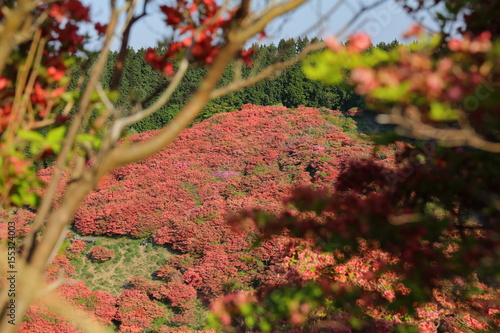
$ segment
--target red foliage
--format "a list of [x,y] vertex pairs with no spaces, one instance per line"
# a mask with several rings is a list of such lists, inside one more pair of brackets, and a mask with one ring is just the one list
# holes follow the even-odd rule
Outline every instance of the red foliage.
[[[280,107],[260,107],[248,105],[239,112],[218,115],[185,131],[173,146],[142,162],[117,169],[86,200],[76,216],[74,226],[83,234],[127,235],[141,237],[152,234],[156,243],[168,245],[184,254],[175,256],[156,272],[156,277],[163,279],[162,283],[149,281],[143,278],[134,278],[129,283],[130,288],[181,309],[173,321],[184,322],[192,315],[193,300],[198,296],[203,300],[211,300],[225,292],[292,281],[298,282],[317,277],[322,266],[318,266],[318,274],[306,268],[318,260],[328,265],[330,259],[316,255],[314,251],[307,255],[310,261],[304,261],[298,266],[291,265],[285,254],[290,253],[289,237],[276,237],[249,251],[256,229],[251,229],[243,234],[234,234],[225,222],[224,216],[231,212],[250,207],[259,207],[269,213],[276,212],[290,206],[290,201],[282,199],[294,195],[293,187],[297,185],[322,187],[332,185],[341,173],[351,166],[351,161],[371,156],[371,146],[344,133],[340,127],[344,119],[339,111],[301,107],[295,111]],[[387,151],[385,159],[375,165],[390,165],[394,159],[391,151]],[[147,139],[153,133],[144,133],[131,137],[131,141]],[[267,136],[258,135],[263,129]],[[297,252],[301,259],[306,254]],[[336,125],[329,123],[333,119]]]
[[67,284],[64,284],[58,288],[58,292],[71,302],[76,307],[86,311],[93,315],[97,320],[106,325],[109,325],[115,317],[117,309],[116,308],[116,300],[114,296],[107,292],[99,290],[93,291],[85,285],[84,281],[69,280]]
[[[176,279],[175,281],[164,283],[157,281],[151,282],[142,277],[135,277],[130,280],[128,284],[128,287],[141,292],[155,299],[171,306],[175,312],[175,314],[171,321],[171,324],[187,324],[195,315],[194,311],[195,309],[197,292],[193,287],[186,284],[182,281],[182,275],[180,279]],[[180,275],[178,271],[172,268],[169,269]]]
[[172,306],[179,307],[186,309],[189,309],[193,307],[193,301],[196,297],[197,294],[195,289],[192,287],[183,283],[175,282],[170,282],[164,285],[163,285],[153,294],[153,298],[167,300]]
[[61,255],[57,255],[50,265],[47,269],[46,273],[47,279],[50,282],[56,279],[63,273],[63,276],[69,277],[75,274],[75,269],[70,262],[65,256]]
[[[83,281],[79,281],[68,279],[65,283],[56,290],[62,297],[78,308],[85,311],[91,316],[104,325],[110,325],[116,314],[115,297],[108,293],[100,290],[92,291],[86,286]],[[75,325],[69,322],[64,318],[51,312],[49,312],[46,305],[36,302],[30,306],[24,321],[20,326],[19,331],[24,333],[39,332],[58,332],[71,333],[82,332]],[[60,261],[61,256],[57,261]]]
[[[148,49],[145,54],[145,59],[154,68],[161,71],[165,75],[174,75],[174,69],[172,60],[180,54],[184,54],[186,48],[190,47],[190,53],[194,60],[206,64],[211,64],[222,45],[222,37],[223,32],[231,22],[234,14],[233,10],[225,11],[218,2],[211,0],[194,0],[189,2],[185,1],[178,1],[173,6],[164,5],[160,6],[160,10],[165,16],[165,22],[179,32],[179,37],[176,42],[171,43],[167,51],[162,55],[158,55],[154,49]],[[251,58],[253,54],[253,50],[242,50],[240,55],[247,65],[251,66]]]
[[164,311],[154,302],[149,299],[147,295],[137,290],[124,290],[117,300],[118,311],[115,318],[120,322],[119,329],[120,332],[135,333],[141,333],[147,328],[149,328],[153,320],[164,315]]
[[178,270],[173,267],[169,265],[166,265],[161,268],[155,272],[155,276],[164,280],[167,282],[178,282],[183,281],[183,276]]
[[[261,107],[246,105],[241,112],[217,115],[212,120],[198,124],[181,135],[174,146],[167,149],[143,162],[120,168],[112,172],[111,176],[101,188],[90,194],[77,214],[74,225],[84,234],[129,235],[141,238],[162,227],[154,236],[158,244],[168,243],[185,252],[203,252],[203,248],[212,242],[230,238],[222,217],[225,212],[236,211],[244,207],[257,206],[277,211],[281,204],[281,198],[289,194],[294,182],[331,184],[352,157],[368,156],[370,147],[364,143],[354,142],[337,127],[328,123],[324,117],[340,115],[340,112],[307,108],[301,108],[292,111],[282,107]],[[148,139],[154,133],[144,133],[133,136],[132,140]],[[257,134],[265,130],[270,134],[265,136]],[[306,134],[313,127],[317,133]],[[260,191],[265,186],[266,192]]]
[[30,228],[30,224],[34,221],[35,215],[32,211],[24,209],[18,209],[15,213],[9,214],[4,211],[0,211],[0,240],[4,240],[8,237],[12,237],[18,239],[22,238],[27,235]]
[[[248,246],[254,236],[234,234],[228,227],[223,216],[246,207],[259,207],[269,212],[277,212],[288,204],[281,198],[291,195],[294,184],[322,186],[331,185],[352,159],[370,156],[371,145],[352,138],[328,121],[333,119],[338,126],[345,120],[338,111],[300,107],[296,111],[281,107],[266,107],[247,105],[240,111],[229,114],[220,114],[185,131],[172,146],[140,163],[133,164],[114,170],[99,189],[90,194],[75,217],[74,225],[82,234],[146,236],[153,233],[156,244],[167,245],[186,254],[185,256],[176,256],[156,273],[158,277],[177,283],[186,283],[196,289],[200,297],[209,300],[226,291],[250,288],[254,283],[282,277],[276,270],[284,269],[276,264],[283,257],[280,248],[271,245],[248,252]],[[129,138],[133,140],[145,140],[154,133],[142,133]],[[388,159],[379,163],[389,163],[391,156],[389,152]],[[259,135],[264,130],[268,135]]]
[[[186,308],[192,308],[188,303],[196,298],[196,290],[192,287],[186,284],[181,280],[177,280],[165,283],[151,282],[142,277],[133,277],[128,284],[129,288],[140,291],[158,300],[168,301],[171,305]],[[178,271],[170,267],[167,267],[174,272],[179,273]]]
[[[287,255],[280,265],[284,265],[285,281],[269,282],[257,291],[257,296],[264,300],[276,287],[304,286],[314,281],[324,298],[341,303],[344,310],[353,307],[378,320],[392,318],[386,324],[392,327],[403,322],[418,327],[421,332],[435,332],[437,323],[448,331],[460,331],[465,324],[471,329],[496,331],[500,320],[494,316],[498,311],[498,292],[480,281],[491,278],[483,271],[479,279],[475,273],[482,260],[497,260],[494,252],[498,247],[498,234],[494,228],[485,230],[477,223],[467,222],[465,231],[455,224],[461,217],[459,211],[477,211],[485,204],[469,190],[471,184],[482,191],[493,192],[499,186],[493,166],[498,163],[498,156],[482,152],[457,149],[435,150],[428,146],[417,149],[407,146],[397,154],[396,168],[371,160],[352,161],[342,173],[332,191],[313,189],[309,187],[296,188],[289,201],[297,210],[283,209],[277,216],[265,215],[262,211],[252,210],[234,219],[236,229],[241,232],[253,228],[249,221],[253,220],[257,228],[268,237],[286,231],[297,237],[286,251]],[[242,304],[235,304],[235,297],[223,298],[216,303],[217,315],[222,322],[232,321],[228,314],[238,312]],[[308,319],[309,304],[305,302],[288,313],[287,321],[296,326]],[[495,212],[481,215],[481,223],[487,226],[499,215]],[[404,317],[403,307],[414,307],[417,315]],[[348,322],[348,310],[343,319],[335,318],[334,322]],[[427,198],[432,198],[439,209],[432,209]],[[349,294],[353,289],[358,291],[351,299]],[[388,310],[396,304],[400,308],[396,311]],[[483,165],[474,164],[482,159]],[[491,180],[484,183],[484,176]]]
[[348,110],[347,115],[351,117],[359,117],[363,115],[363,110],[361,110],[356,107],[353,107]]
[[83,252],[86,248],[86,242],[83,241],[78,239],[74,239],[72,242],[71,246],[66,249],[70,252],[74,254],[79,254]]
[[[304,281],[317,276],[306,269],[313,261],[294,267],[284,254],[290,253],[289,238],[280,236],[267,241],[262,246],[248,250],[254,239],[256,230],[252,228],[243,234],[236,234],[230,230],[224,218],[228,213],[251,207],[258,207],[269,213],[278,212],[286,207],[290,208],[290,201],[282,199],[294,194],[295,185],[322,187],[331,186],[353,161],[371,155],[371,146],[344,133],[341,128],[345,119],[339,111],[301,107],[296,110],[289,110],[283,107],[262,107],[247,105],[239,112],[218,115],[185,131],[173,146],[142,162],[125,166],[113,171],[85,201],[75,218],[74,226],[83,234],[145,236],[152,235],[156,244],[167,245],[185,254],[175,256],[154,274],[163,282],[132,278],[128,286],[138,292],[177,308],[173,322],[184,323],[192,318],[195,297],[208,301],[226,292],[293,281]],[[95,247],[89,252],[92,259],[101,261],[108,260],[113,256],[110,249]],[[134,321],[129,318],[122,321],[121,329],[131,331],[142,325],[129,324]],[[392,152],[388,151],[384,160],[379,161],[377,165],[390,165],[394,159]],[[75,241],[69,249],[70,252],[83,250],[84,243]],[[129,138],[136,141],[146,139],[154,133],[142,133]],[[39,172],[47,180],[51,173],[50,169]],[[311,252],[310,258],[321,259]],[[258,135],[264,130],[268,135]]]
[[349,37],[349,39],[347,43],[347,48],[349,51],[354,53],[358,53],[367,49],[372,45],[372,43],[369,36],[365,33],[355,33]]
[[112,259],[116,256],[113,250],[100,246],[96,246],[91,249],[89,253],[92,260],[95,261],[100,262],[104,262]]
[[[67,0],[47,3],[36,3],[37,7],[33,8],[35,16],[49,14],[40,27],[41,38],[46,41],[46,47],[41,60],[44,65],[42,71],[36,80],[30,96],[37,119],[48,118],[51,107],[60,103],[60,96],[66,89],[65,85],[54,88],[54,82],[59,83],[65,75],[67,68],[65,58],[84,48],[85,35],[80,26],[90,22],[89,7],[85,6],[78,0]],[[10,69],[4,72],[0,78],[0,96],[2,100],[0,107],[0,132],[1,134],[10,123],[15,115],[12,111],[12,104],[9,100],[7,88],[11,88],[17,80],[18,71],[12,66],[8,66],[15,70]],[[27,48],[16,48],[17,57],[26,57]],[[21,160],[9,158],[8,162],[13,165],[17,165],[20,172]],[[0,14],[1,21],[4,15]],[[53,117],[58,115],[55,111]]]
[[22,333],[45,332],[72,333],[80,333],[81,331],[74,325],[65,321],[63,318],[51,312],[49,312],[46,306],[37,302],[31,305],[28,310],[25,319],[18,329],[18,332]]

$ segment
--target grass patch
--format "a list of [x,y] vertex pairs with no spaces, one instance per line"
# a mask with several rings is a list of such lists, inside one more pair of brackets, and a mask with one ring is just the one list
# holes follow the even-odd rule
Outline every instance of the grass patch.
[[153,272],[162,264],[168,260],[172,255],[165,247],[157,246],[153,246],[150,244],[146,247],[139,245],[144,240],[138,240],[123,238],[106,238],[93,243],[91,247],[96,246],[98,242],[103,246],[113,249],[116,253],[116,257],[104,263],[94,263],[87,258],[86,253],[84,253],[71,260],[76,272],[73,278],[83,280],[93,290],[103,290],[117,296],[121,293],[125,284],[134,276],[141,276],[150,279]]

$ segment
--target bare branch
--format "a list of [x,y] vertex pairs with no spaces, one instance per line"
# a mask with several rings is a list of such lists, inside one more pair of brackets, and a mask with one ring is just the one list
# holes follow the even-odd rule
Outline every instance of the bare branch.
[[325,14],[320,16],[318,20],[312,25],[300,34],[304,36],[314,31],[319,28],[324,21],[330,17],[343,5],[346,0],[340,0],[335,3],[335,5],[330,8]]
[[181,81],[183,79],[188,68],[188,62],[185,57],[181,62],[177,71],[169,85],[165,91],[155,103],[149,107],[139,112],[133,114],[125,118],[119,119],[116,122],[112,127],[111,132],[111,140],[114,141],[118,140],[120,135],[125,128],[130,125],[136,123],[157,111],[159,108],[167,103],[171,96],[177,88]]
[[253,36],[264,30],[267,24],[275,18],[286,13],[291,11],[297,8],[309,0],[291,0],[287,2],[282,4],[277,4],[266,9],[257,17],[252,16],[250,15],[241,22],[241,25],[245,27],[245,29],[239,29],[234,36],[228,36],[228,39],[235,38],[235,40],[244,41],[248,40]]
[[379,6],[388,0],[379,0],[369,5],[361,7],[356,13],[336,34],[337,38],[343,35],[349,28],[353,26],[356,21],[360,18],[362,14]]
[[144,1],[142,13],[137,16],[133,16],[137,0],[134,0],[134,4],[129,6],[127,14],[128,19],[124,26],[122,40],[120,48],[115,66],[113,77],[110,86],[110,90],[117,90],[122,76],[125,64],[125,60],[128,53],[128,47],[131,29],[136,22],[147,15],[146,11],[149,1]]
[[[118,13],[124,9],[114,10],[111,14],[110,23],[108,27],[104,44],[104,49],[92,71],[90,80],[76,114],[65,139],[54,169],[54,173],[46,193],[39,208],[33,225],[24,242],[25,250],[20,259],[18,265],[19,278],[17,282],[18,287],[17,304],[18,317],[16,324],[22,319],[34,297],[42,280],[42,276],[52,252],[57,246],[60,236],[66,225],[73,215],[84,196],[90,191],[94,183],[93,179],[87,178],[85,183],[81,182],[79,187],[68,185],[61,207],[49,215],[58,185],[62,176],[64,165],[67,157],[73,146],[74,140],[90,102],[91,94],[97,83],[108,55],[112,34],[118,21]],[[16,328],[3,317],[0,326],[0,332],[11,332]],[[40,241],[36,242],[36,235],[44,221],[48,220],[47,228]],[[2,290],[2,295],[8,290]]]
[[[118,21],[119,10],[113,10],[111,14],[110,23],[108,27],[103,52],[92,70],[90,80],[83,97],[79,106],[79,110],[75,116],[68,131],[61,150],[56,162],[53,175],[38,211],[30,232],[26,238],[25,246],[27,250],[27,254],[31,253],[31,247],[38,231],[49,214],[56,191],[63,172],[65,162],[74,142],[74,139],[81,125],[82,119],[87,111],[92,91],[98,82],[98,78],[103,68],[109,52],[109,46],[111,42],[111,37]],[[44,265],[46,263],[38,263]],[[29,261],[29,257],[26,259]]]
[[393,111],[392,113],[379,115],[376,120],[383,124],[390,124],[399,125],[406,135],[420,139],[437,139],[441,145],[453,147],[458,146],[468,146],[491,152],[498,153],[500,152],[500,143],[496,142],[492,142],[485,139],[470,128],[463,128],[459,129],[445,128],[441,129],[424,123],[420,120],[413,117],[411,119]]
[[66,300],[65,300],[55,292],[52,291],[43,296],[43,302],[48,306],[49,310],[54,312],[61,316],[70,322],[75,324],[80,327],[85,331],[89,333],[112,333],[113,330],[101,324],[90,316],[84,311],[75,307],[70,303]]
[[6,65],[7,59],[15,46],[19,44],[16,43],[16,37],[19,33],[22,26],[26,21],[29,21],[32,16],[30,13],[37,5],[37,1],[19,0],[17,6],[11,9],[5,6],[1,9],[5,18],[5,23],[0,26],[0,73],[2,73]]
[[[308,45],[296,58],[293,58],[283,62],[277,63],[266,68],[257,74],[246,79],[237,79],[230,84],[224,87],[214,90],[210,96],[211,99],[219,98],[237,90],[251,86],[262,80],[270,77],[275,73],[288,67],[304,59],[310,53],[321,49],[326,46],[322,41],[317,43]],[[380,0],[372,4],[361,8],[357,12],[336,34],[336,36],[342,35],[363,13],[376,7],[388,0]],[[344,1],[341,0],[327,12],[330,15],[336,11]],[[324,15],[321,19],[324,19],[328,16]],[[310,29],[312,29],[317,25],[313,25]]]
[[115,111],[115,107],[106,95],[105,92],[100,83],[99,82],[96,86],[96,90],[99,95],[99,96],[106,107],[106,109],[112,113],[116,112]]

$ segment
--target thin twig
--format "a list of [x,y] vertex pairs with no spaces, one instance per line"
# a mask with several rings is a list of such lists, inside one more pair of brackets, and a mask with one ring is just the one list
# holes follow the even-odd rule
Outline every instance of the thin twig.
[[111,139],[114,143],[118,139],[123,130],[128,126],[137,122],[147,117],[155,112],[162,106],[166,104],[170,98],[177,88],[181,81],[184,77],[186,73],[189,63],[185,57],[181,62],[177,71],[169,85],[165,91],[152,105],[145,109],[139,112],[133,114],[125,118],[118,119],[114,125],[111,130]]

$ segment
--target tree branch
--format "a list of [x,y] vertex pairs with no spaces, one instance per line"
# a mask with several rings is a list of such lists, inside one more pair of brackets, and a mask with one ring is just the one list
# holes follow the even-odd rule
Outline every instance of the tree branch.
[[111,129],[111,140],[116,142],[119,138],[120,135],[125,128],[130,125],[136,123],[157,111],[160,107],[166,104],[184,77],[189,65],[187,60],[185,57],[181,62],[179,67],[177,71],[169,85],[165,91],[155,103],[149,107],[139,112],[133,114],[125,118],[119,119],[114,124]]
[[[115,66],[114,73],[111,82],[110,86],[110,90],[117,90],[124,70],[125,62],[128,52],[128,47],[131,29],[136,22],[147,15],[146,11],[149,1],[144,1],[143,10],[141,14],[137,16],[133,16],[128,22],[125,27],[119,52]],[[134,9],[135,11],[135,6],[130,6],[128,10],[130,12],[133,14]]]
[[377,117],[377,122],[384,124],[392,124],[400,126],[405,132],[404,134],[413,137],[420,139],[436,139],[441,145],[453,147],[458,146],[468,146],[491,152],[498,153],[500,152],[500,143],[488,141],[478,134],[469,128],[454,129],[448,128],[441,129],[424,123],[421,120],[414,117],[409,118],[397,113],[393,110],[390,114],[382,114]]
[[20,42],[15,40],[20,32],[21,26],[33,16],[29,13],[37,6],[37,1],[19,0],[17,6],[14,8],[3,7],[2,10],[5,17],[5,23],[0,26],[0,73],[3,73],[7,60],[14,47]]
[[[111,42],[112,35],[118,21],[118,14],[123,9],[114,9],[111,14],[110,23],[108,27],[104,44],[104,49],[92,71],[90,79],[79,106],[79,111],[75,116],[63,144],[61,151],[58,156],[51,181],[37,213],[35,220],[24,242],[25,250],[19,259],[18,266],[17,295],[17,313],[16,324],[19,324],[35,296],[42,280],[42,276],[51,254],[58,242],[60,236],[68,222],[76,211],[80,202],[92,188],[96,180],[87,177],[85,182],[78,183],[77,187],[69,185],[59,208],[49,215],[57,189],[62,176],[64,167],[67,157],[73,146],[74,140],[81,124],[81,120],[87,111],[90,101],[91,94],[97,83],[109,53],[109,46]],[[6,315],[4,302],[2,302],[2,319],[0,326],[0,332],[13,332],[15,326],[9,324]],[[35,241],[36,235],[44,221],[48,221],[46,230],[39,242]],[[4,289],[2,295],[9,291]]]

